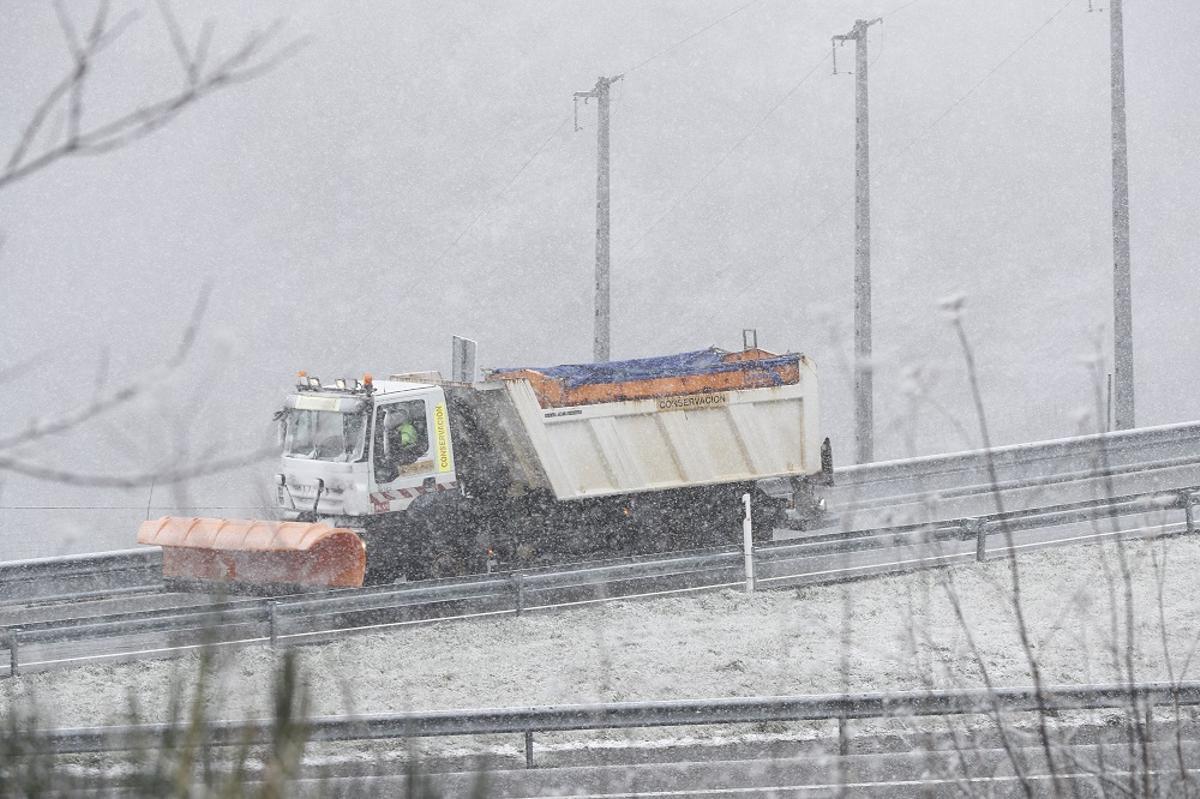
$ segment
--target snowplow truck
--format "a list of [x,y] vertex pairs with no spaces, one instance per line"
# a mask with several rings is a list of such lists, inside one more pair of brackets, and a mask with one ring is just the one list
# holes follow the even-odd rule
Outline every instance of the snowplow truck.
[[414,373],[328,385],[304,374],[277,415],[283,450],[273,489],[279,518],[266,520],[166,517],[142,523],[137,541],[162,547],[164,579],[174,583],[238,582],[254,589],[345,587],[473,573],[605,556],[674,551],[737,543],[742,537],[743,493],[751,494],[754,537],[765,541],[782,522],[820,515],[819,485],[833,482],[829,441],[820,437],[817,378],[813,364],[801,354],[778,355],[756,348],[734,353],[712,348],[675,355],[617,362],[492,370],[475,383],[444,381],[435,373]]

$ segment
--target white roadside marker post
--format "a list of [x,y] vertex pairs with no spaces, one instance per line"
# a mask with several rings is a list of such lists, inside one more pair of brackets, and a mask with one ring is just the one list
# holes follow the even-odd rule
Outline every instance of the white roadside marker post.
[[751,496],[748,492],[742,496],[745,511],[743,523],[743,544],[746,593],[754,593],[754,575],[751,508]]

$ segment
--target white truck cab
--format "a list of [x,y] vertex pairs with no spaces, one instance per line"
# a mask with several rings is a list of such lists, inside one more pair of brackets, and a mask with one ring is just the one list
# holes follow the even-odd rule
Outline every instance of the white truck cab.
[[316,517],[359,517],[405,510],[420,495],[458,488],[445,394],[438,384],[399,380],[365,381],[352,387],[323,386],[313,378],[297,386],[297,392],[289,396],[279,417],[283,442],[280,471],[277,477],[276,501],[285,519]]

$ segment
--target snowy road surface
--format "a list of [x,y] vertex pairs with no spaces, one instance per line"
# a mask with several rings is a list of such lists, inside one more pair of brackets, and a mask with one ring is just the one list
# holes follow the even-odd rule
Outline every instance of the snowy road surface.
[[[855,549],[834,552],[829,541],[799,541],[759,560],[755,578],[760,588],[792,587],[970,561],[976,558],[976,540],[955,538],[929,538],[925,530],[855,539]],[[28,632],[19,647],[20,670],[25,673],[97,663],[173,657],[195,650],[213,637],[207,620],[181,612],[168,631],[127,633],[111,631],[40,644]],[[1169,521],[1183,512],[1177,508],[1117,517],[1121,525],[1113,527],[1108,519],[994,533],[987,538],[987,558],[1004,557],[1010,545],[1020,553],[1062,544],[1073,545],[1112,538],[1178,534],[1185,528],[1182,522]],[[578,606],[614,601],[623,596],[647,598],[742,586],[741,568],[696,574],[682,584],[651,581],[630,586],[618,583],[596,595],[527,592],[523,605],[530,612],[574,612]],[[311,643],[345,636],[348,630],[368,633],[425,623],[425,616],[391,615],[385,610],[365,616],[345,613],[337,603],[314,606],[306,616],[287,612],[278,635],[289,643]],[[433,609],[431,618],[469,619],[512,613],[516,600],[503,585],[498,606],[492,594],[485,591],[486,606],[451,604]],[[268,634],[257,611],[240,623],[229,618],[222,621],[219,633],[222,647],[262,644]],[[181,609],[205,601],[197,595],[178,595]],[[170,594],[151,599],[170,600]],[[385,606],[396,600],[380,600]]]
[[[733,591],[641,601],[622,601],[556,613],[490,618],[364,635],[301,649],[314,714],[493,707],[597,701],[880,690],[981,684],[972,641],[996,685],[1028,685],[1030,668],[1014,623],[1010,565],[1002,561],[844,584],[750,594]],[[1134,661],[1138,680],[1166,679],[1168,657],[1176,680],[1194,676],[1200,605],[1193,578],[1200,565],[1200,540],[1179,537],[1147,542],[1041,551],[1019,559],[1022,606],[1045,681],[1049,684],[1120,679],[1118,654],[1125,643],[1122,560],[1132,581]],[[172,680],[194,681],[197,660],[190,656],[178,660],[99,665],[24,676],[0,683],[0,695],[34,692],[53,726],[99,724],[120,719],[134,694],[146,718],[163,719]],[[264,714],[275,654],[265,647],[253,646],[227,653],[211,690],[214,717],[250,717]]]

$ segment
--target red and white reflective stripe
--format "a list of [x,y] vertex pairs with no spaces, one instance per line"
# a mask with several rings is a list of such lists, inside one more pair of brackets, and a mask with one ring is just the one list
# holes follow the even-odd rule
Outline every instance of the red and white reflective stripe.
[[377,507],[386,505],[398,499],[414,499],[418,496],[429,493],[438,493],[458,488],[457,480],[446,483],[437,483],[431,488],[420,486],[409,488],[401,488],[370,494],[370,500]]

